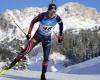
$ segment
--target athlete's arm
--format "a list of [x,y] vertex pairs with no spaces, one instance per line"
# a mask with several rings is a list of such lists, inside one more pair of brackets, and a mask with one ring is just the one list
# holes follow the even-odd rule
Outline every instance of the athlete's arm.
[[60,17],[61,16],[57,16],[57,21],[59,25],[59,36],[62,36],[63,34],[63,23]]
[[29,27],[28,34],[31,34],[34,24],[42,19],[43,15],[43,13],[40,14],[34,18],[31,22],[30,26]]

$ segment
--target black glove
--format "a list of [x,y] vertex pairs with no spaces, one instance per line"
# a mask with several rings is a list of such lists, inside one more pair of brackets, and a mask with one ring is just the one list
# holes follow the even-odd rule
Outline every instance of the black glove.
[[61,43],[63,41],[64,37],[65,36],[58,36],[58,43]]
[[28,41],[31,37],[31,34],[27,34],[26,37]]

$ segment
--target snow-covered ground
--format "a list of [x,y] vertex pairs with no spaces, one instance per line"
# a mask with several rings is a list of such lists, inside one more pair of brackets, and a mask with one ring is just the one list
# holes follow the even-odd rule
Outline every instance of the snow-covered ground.
[[[25,71],[19,71],[9,70],[4,76],[0,77],[0,80],[40,80],[40,78],[41,72],[37,71],[27,71],[29,70]],[[100,80],[100,75],[81,75],[71,74],[57,73],[49,72],[46,74],[47,80]]]
[[[56,71],[60,70],[64,68],[63,63],[64,59],[65,61],[65,56],[60,54],[61,53],[53,52],[55,53],[51,54],[49,60],[50,58],[49,62],[48,71],[53,72],[58,72]],[[33,71],[41,71],[42,67],[43,56],[41,52],[39,55],[38,53],[35,57],[34,56],[28,64],[29,64],[29,69]]]
[[[95,58],[81,63],[79,64],[74,65],[67,67],[68,68],[63,67],[62,61],[64,60],[64,56],[59,54],[58,52],[56,56],[55,53],[54,52],[53,56],[51,54],[50,61],[48,71],[46,75],[47,79],[48,80],[100,80],[100,57]],[[40,79],[41,71],[41,65],[43,58],[42,59],[42,54],[38,54],[37,56],[33,57],[33,58],[29,63],[29,68],[31,69],[27,70],[12,70],[14,69],[9,70],[6,74],[0,77],[0,80],[40,80],[39,77]],[[57,55],[58,57],[58,59],[55,60],[55,62],[52,61]],[[62,57],[60,58],[59,58],[60,56]],[[53,66],[53,70],[52,68]],[[57,73],[56,71],[57,69]],[[51,72],[52,71],[54,72]],[[55,57],[54,56],[55,55]]]
[[100,57],[98,57],[93,59],[92,59],[78,64],[70,66],[60,71],[60,72],[74,74],[83,74],[88,75],[86,74],[91,75],[91,74],[96,75],[100,75]]

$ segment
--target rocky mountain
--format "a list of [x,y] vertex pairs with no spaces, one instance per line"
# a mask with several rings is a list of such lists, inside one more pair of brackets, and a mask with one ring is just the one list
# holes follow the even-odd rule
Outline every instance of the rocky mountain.
[[[4,49],[8,49],[12,51],[13,52],[17,52],[19,45],[19,43],[22,41],[20,40],[25,40],[25,36],[17,26],[14,22],[14,21],[27,33],[29,25],[32,19],[37,15],[42,12],[46,11],[48,9],[44,7],[43,8],[35,7],[27,7],[27,8],[19,10],[15,9],[16,10],[11,10],[7,9],[4,13],[0,14],[0,48]],[[64,31],[67,30],[71,30],[71,32],[75,33],[73,34],[78,34],[81,29],[91,29],[93,31],[98,31],[99,33],[100,25],[100,12],[97,12],[95,8],[93,8],[86,6],[82,4],[71,2],[69,3],[67,3],[59,7],[57,11],[57,14],[60,15],[64,23]],[[38,27],[38,22],[37,25],[36,23],[33,31],[32,34],[33,36],[35,32]],[[58,27],[54,28],[54,30],[57,34],[58,30]],[[58,26],[57,24],[56,26]]]

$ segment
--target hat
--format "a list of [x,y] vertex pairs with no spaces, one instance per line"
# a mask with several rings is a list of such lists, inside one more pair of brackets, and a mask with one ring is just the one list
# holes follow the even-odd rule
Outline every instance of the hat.
[[52,3],[48,5],[48,10],[55,9],[56,11],[57,7],[56,4]]

